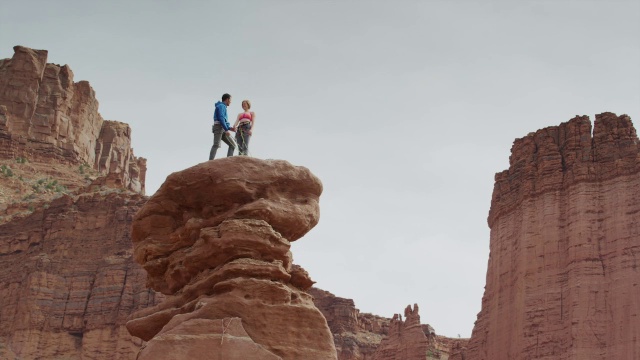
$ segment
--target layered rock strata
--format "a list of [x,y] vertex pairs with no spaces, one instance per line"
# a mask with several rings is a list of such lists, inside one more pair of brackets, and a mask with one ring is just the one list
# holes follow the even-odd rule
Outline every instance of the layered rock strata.
[[133,260],[130,233],[133,216],[144,202],[145,160],[132,155],[129,125],[104,120],[97,111],[99,105],[88,82],[74,83],[70,68],[46,63],[47,51],[15,47],[13,59],[0,60],[0,322],[0,359],[108,359],[129,360],[134,358],[143,342],[127,333],[125,323],[132,312],[157,304],[163,297],[145,286],[146,274]]
[[404,312],[405,320],[402,320],[402,315],[395,313],[389,324],[389,332],[387,337],[385,337],[376,350],[372,358],[374,360],[425,360],[435,357],[435,333],[430,328],[426,334],[420,322],[419,309],[417,303],[412,308],[408,305]]
[[441,336],[436,336],[436,348],[434,352],[435,356],[434,359],[443,360],[473,360],[467,355],[468,351],[469,338],[449,338]]
[[353,300],[339,297],[329,292],[316,288],[310,288],[307,292],[313,296],[315,304],[325,317],[333,336],[339,360],[370,360],[384,337],[388,332],[390,319],[366,313],[362,313],[356,308]]
[[124,325],[131,313],[159,302],[156,294],[144,287],[145,273],[132,259],[130,232],[133,215],[146,200],[140,195],[109,190],[105,192],[89,193],[77,196],[64,195],[34,210],[31,214],[0,225],[0,312],[0,353],[20,359],[116,359],[129,360],[134,358],[142,342],[127,333]]
[[550,359],[558,360],[640,359],[640,270],[637,265],[640,249],[640,149],[637,135],[629,116],[604,113],[596,116],[593,130],[588,116],[578,116],[566,123],[540,130],[514,142],[509,169],[497,174],[488,221],[491,230],[489,259],[485,292],[469,346],[468,359],[487,360]]
[[327,291],[316,288],[310,288],[307,292],[313,296],[315,304],[325,317],[332,332],[339,360],[370,360],[374,359],[383,360],[406,359],[435,360],[465,360],[467,339],[454,339],[436,335],[435,331],[429,324],[420,324],[420,318],[417,305],[404,309],[407,320],[403,321],[401,314],[396,314],[393,319],[381,317],[367,313],[362,313],[356,308],[352,299],[341,298]]
[[[336,359],[336,352],[327,322],[313,303],[311,296],[304,292],[313,283],[302,268],[293,266],[289,242],[297,240],[317,224],[319,217],[318,203],[322,188],[321,182],[305,168],[293,166],[285,161],[267,161],[246,157],[233,157],[203,163],[171,175],[137,214],[133,226],[134,257],[148,273],[148,286],[169,296],[161,305],[138,312],[127,325],[131,334],[149,342],[139,354],[139,359],[174,359],[182,356],[180,350],[170,345],[180,338],[188,338],[192,348],[219,348],[218,356],[228,359],[244,349],[254,349],[255,353],[242,359]],[[191,354],[192,359],[211,358],[209,353]]]
[[94,169],[103,174],[107,174],[103,177],[104,181],[104,185],[112,187],[123,187],[144,194],[145,190],[146,166],[146,159],[135,157],[131,145],[131,129],[129,125],[125,123],[114,121],[103,121],[102,128],[97,143],[95,151],[95,160]]
[[47,63],[47,50],[35,50],[20,46],[15,46],[13,58],[0,60],[0,157],[5,159],[26,158],[33,161],[56,162],[72,165],[85,164],[114,179],[108,183],[118,183],[131,190],[144,193],[144,178],[146,170],[146,159],[134,157],[131,147],[131,130],[128,125],[115,122],[105,122],[98,111],[98,104],[94,91],[87,81],[73,82],[74,74],[67,65],[62,66]]

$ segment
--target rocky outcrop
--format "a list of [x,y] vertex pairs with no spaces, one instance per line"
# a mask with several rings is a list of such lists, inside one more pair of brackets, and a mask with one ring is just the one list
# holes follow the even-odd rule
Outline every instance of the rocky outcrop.
[[307,292],[313,296],[315,304],[325,317],[332,332],[339,360],[370,360],[374,359],[383,360],[406,359],[435,360],[465,360],[466,348],[468,339],[454,339],[436,335],[435,331],[429,324],[420,324],[417,304],[413,309],[409,306],[405,311],[407,320],[403,322],[400,314],[396,314],[393,319],[386,318],[366,313],[362,313],[355,306],[353,300],[338,297],[327,291],[316,288],[310,288]]
[[113,191],[75,196],[64,195],[40,207],[28,216],[17,218],[0,226],[0,325],[0,355],[3,350],[19,359],[89,358],[94,359],[133,359],[141,344],[140,340],[130,336],[125,329],[126,320],[132,312],[156,304],[160,299],[144,286],[145,272],[133,261],[129,235],[133,216],[146,199],[138,195]]
[[130,232],[133,216],[146,200],[142,195],[144,191],[145,160],[133,156],[130,140],[131,130],[126,124],[104,121],[98,112],[98,103],[88,82],[74,83],[70,67],[46,63],[47,51],[15,47],[13,59],[0,60],[0,263],[0,359],[133,359],[143,342],[128,333],[124,325],[132,312],[157,304],[163,297],[145,286],[146,274],[133,260]]
[[596,116],[592,136],[590,120],[585,116],[578,116],[566,123],[540,130],[514,142],[509,169],[497,174],[488,221],[491,229],[490,252],[485,293],[469,346],[467,359],[482,360],[553,359],[639,359],[640,354],[640,270],[637,263],[640,250],[640,149],[637,135],[629,116],[604,113]]
[[395,314],[391,320],[389,326],[389,334],[380,344],[376,350],[372,358],[374,360],[425,360],[433,357],[435,345],[435,333],[430,333],[426,335],[420,322],[419,309],[416,303],[413,307],[407,306],[404,313],[405,319],[403,322],[401,314]]
[[47,63],[47,50],[35,50],[16,45],[13,58],[0,60],[0,158],[11,159],[18,157],[27,158],[33,161],[55,162],[73,165],[87,164],[114,180],[109,182],[144,194],[146,160],[134,156],[130,145],[131,131],[128,125],[115,122],[105,122],[98,111],[98,104],[94,91],[87,81],[73,82],[73,73],[67,65],[63,66]]
[[[244,359],[336,359],[336,352],[327,322],[313,303],[311,296],[303,291],[313,283],[303,270],[292,266],[290,242],[297,240],[317,224],[319,217],[318,203],[322,188],[321,182],[305,168],[293,166],[285,161],[267,161],[246,157],[233,157],[203,163],[171,175],[137,214],[133,226],[134,257],[148,273],[148,286],[169,296],[161,305],[138,312],[126,326],[132,334],[150,342],[139,354],[139,359],[174,359],[182,356],[180,350],[170,346],[179,338],[188,338],[194,348],[219,348],[221,358],[228,358],[244,349],[256,349],[255,354]],[[209,358],[209,353],[197,353],[191,359]],[[229,328],[239,337],[227,336]],[[236,347],[233,338],[243,343]]]
[[467,347],[470,339],[466,338],[448,338],[440,336],[436,336],[436,342],[437,346],[434,352],[437,356],[433,359],[444,360],[473,360],[467,355],[468,351]]
[[307,292],[314,297],[314,302],[324,315],[330,328],[333,333],[352,332],[356,332],[360,329],[359,318],[359,310],[355,308],[354,300],[337,297],[329,292],[316,288],[310,288]]
[[314,302],[326,319],[333,336],[339,360],[370,360],[379,344],[387,333],[390,319],[366,313],[362,313],[356,308],[353,300],[344,298],[338,297],[331,293],[317,288],[310,288],[307,292],[313,296]]
[[218,355],[220,359],[229,360],[249,360],[253,359],[278,360],[283,358],[275,355],[253,341],[244,329],[240,318],[231,317],[216,320],[202,319],[196,319],[184,322],[172,329],[158,336],[152,341],[144,346],[141,357],[152,359],[199,359],[203,358],[210,359],[214,358],[212,354]]
[[128,124],[114,121],[104,121],[102,127],[95,151],[95,160],[94,169],[107,176],[103,177],[105,181],[104,185],[114,187],[124,187],[136,192],[145,194],[146,162],[146,158],[135,158],[131,144],[131,129]]

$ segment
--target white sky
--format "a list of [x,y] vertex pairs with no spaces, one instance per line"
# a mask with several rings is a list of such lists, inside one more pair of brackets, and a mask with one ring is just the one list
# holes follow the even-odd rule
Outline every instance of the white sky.
[[412,302],[420,304],[422,322],[431,324],[440,335],[469,337],[481,302],[488,258],[489,232],[486,219],[490,205],[494,174],[507,168],[512,140],[535,130],[571,119],[575,114],[593,116],[604,111],[629,114],[636,122],[640,115],[640,1],[322,1],[318,0],[224,1],[0,1],[0,58],[12,57],[14,44],[49,50],[49,62],[71,65],[76,81],[89,80],[96,92],[103,118],[130,123],[136,155],[148,158],[147,191],[151,195],[170,173],[207,160],[213,136],[210,132],[213,104],[225,91],[234,95],[230,113],[235,117],[244,98],[250,99],[258,117],[250,148],[253,157],[278,158],[307,167],[324,181],[320,224],[292,247],[295,261],[306,268],[321,288],[354,300],[360,310],[390,317]]

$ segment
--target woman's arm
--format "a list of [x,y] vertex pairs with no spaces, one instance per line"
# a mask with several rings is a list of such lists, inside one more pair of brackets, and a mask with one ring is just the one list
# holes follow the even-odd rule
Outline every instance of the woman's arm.
[[256,117],[255,112],[250,112],[252,117],[251,126],[249,131],[249,135],[252,135],[253,127],[254,129],[255,125]]
[[232,128],[234,129],[234,132],[236,128],[237,130],[237,126],[240,120],[240,118],[242,114],[241,112],[240,114],[238,114],[237,118]]

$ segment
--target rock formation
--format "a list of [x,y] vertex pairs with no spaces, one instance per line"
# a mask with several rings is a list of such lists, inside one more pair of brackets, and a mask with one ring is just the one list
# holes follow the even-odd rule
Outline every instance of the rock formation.
[[436,354],[441,357],[435,357],[435,359],[442,360],[472,360],[467,355],[468,350],[467,348],[469,340],[468,338],[448,338],[440,336],[436,336],[438,346],[437,349]]
[[144,193],[145,160],[134,157],[130,144],[131,129],[126,124],[101,120],[94,92],[87,82],[73,83],[73,74],[68,67],[46,63],[47,51],[15,47],[15,57],[0,61],[0,322],[0,359],[62,359],[133,360],[143,342],[127,333],[125,323],[132,312],[157,304],[164,297],[145,287],[145,272],[133,262],[130,232],[133,216],[146,200]]
[[20,359],[57,358],[82,356],[93,359],[133,359],[141,342],[127,334],[125,323],[130,313],[154,304],[159,300],[144,284],[145,275],[143,270],[131,260],[132,252],[129,233],[133,215],[145,200],[142,196],[114,191],[101,193],[87,193],[76,197],[64,195],[40,207],[28,216],[16,218],[0,226],[0,321],[0,342]]
[[409,306],[405,311],[406,321],[402,321],[401,315],[397,314],[391,319],[360,312],[355,306],[353,300],[337,297],[329,292],[316,288],[312,288],[306,291],[314,297],[314,302],[325,317],[333,335],[339,360],[383,360],[406,359],[435,360],[465,360],[466,345],[469,339],[454,339],[436,335],[435,331],[429,324],[420,324],[420,318],[416,304],[412,310]]
[[[169,296],[165,302],[136,314],[127,326],[131,334],[149,341],[139,355],[139,359],[174,359],[184,355],[184,348],[173,346],[181,339],[189,338],[189,347],[201,349],[214,348],[220,358],[265,359],[336,359],[336,352],[327,322],[313,303],[311,296],[304,292],[313,283],[302,268],[293,266],[289,242],[297,240],[317,224],[319,217],[319,199],[322,189],[321,182],[305,168],[293,166],[285,161],[267,161],[246,157],[233,157],[203,163],[171,175],[136,215],[132,233],[135,260],[148,272],[148,286]],[[191,359],[209,359],[211,354],[190,352]]]
[[512,150],[509,169],[497,174],[488,221],[491,230],[489,259],[485,294],[469,346],[468,359],[485,360],[552,359],[556,360],[627,359],[640,359],[640,270],[637,263],[640,250],[640,149],[637,135],[629,116],[604,113],[596,116],[593,132],[589,118],[581,115],[561,125],[543,129],[515,141]]
[[322,313],[326,319],[333,336],[339,360],[370,360],[378,346],[388,331],[390,319],[366,313],[362,313],[356,308],[353,300],[338,297],[329,292],[316,288],[312,288],[306,291],[313,296],[315,304]]
[[104,185],[115,187],[124,187],[136,192],[144,194],[144,181],[146,177],[146,159],[142,158],[136,158],[131,147],[131,130],[128,124],[114,121],[104,121],[102,127],[98,140],[95,152],[96,157],[94,167],[98,172],[108,175],[102,178],[106,180]]
[[389,325],[389,335],[381,342],[373,356],[372,360],[425,360],[434,357],[435,353],[433,350],[435,347],[435,333],[429,333],[429,336],[426,335],[420,322],[419,309],[417,304],[414,304],[413,309],[409,305],[405,310],[405,321],[402,320],[402,315],[395,313]]
[[116,122],[105,122],[98,112],[98,104],[94,91],[87,81],[73,82],[73,73],[67,65],[62,66],[47,63],[47,51],[15,46],[13,58],[0,60],[0,158],[7,159],[26,158],[32,161],[55,162],[73,165],[87,164],[104,174],[109,174],[113,180],[107,183],[117,183],[134,191],[144,193],[144,178],[146,170],[146,159],[134,157],[131,147],[131,130],[128,125]]

